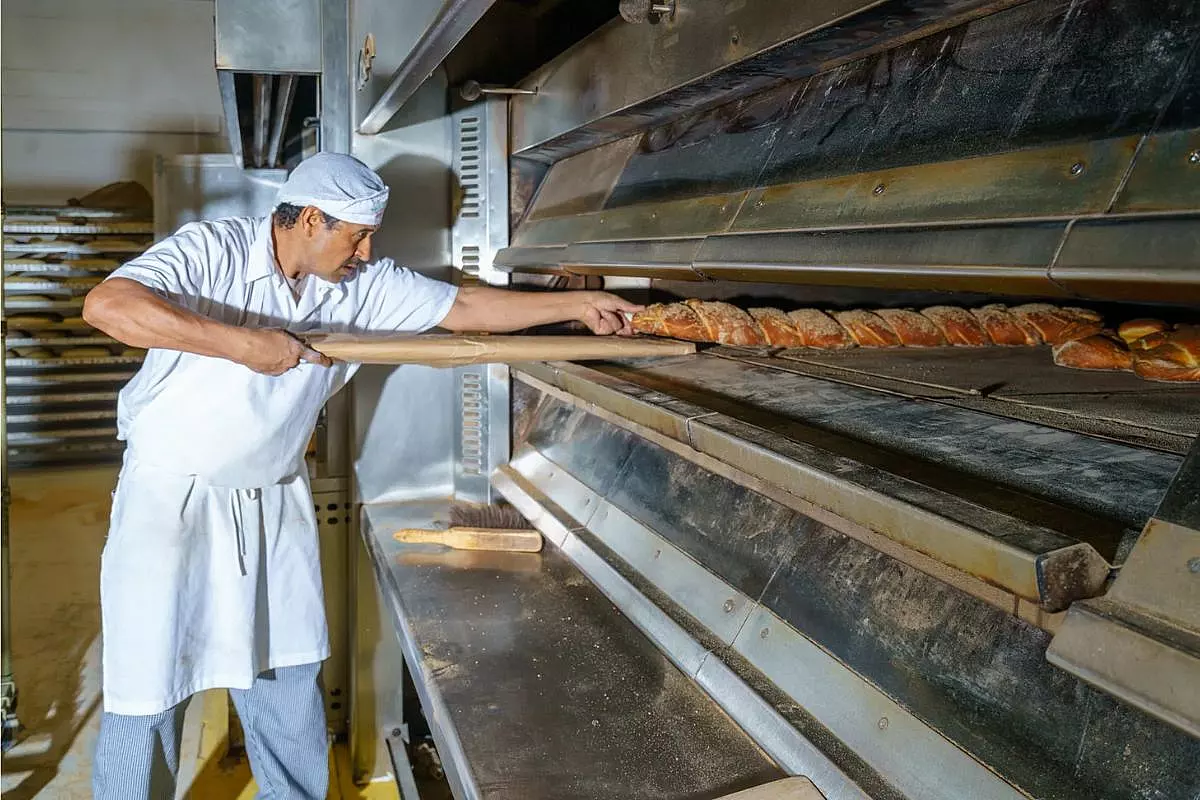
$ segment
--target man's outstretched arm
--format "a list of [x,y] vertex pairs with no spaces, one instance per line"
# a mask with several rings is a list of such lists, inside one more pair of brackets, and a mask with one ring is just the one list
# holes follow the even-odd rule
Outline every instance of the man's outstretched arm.
[[580,321],[596,334],[632,334],[632,329],[625,314],[638,311],[641,307],[609,293],[593,291],[545,292],[520,292],[487,287],[464,287],[459,290],[453,305],[439,326],[452,331],[478,331],[499,332],[519,330],[541,325],[570,321]]

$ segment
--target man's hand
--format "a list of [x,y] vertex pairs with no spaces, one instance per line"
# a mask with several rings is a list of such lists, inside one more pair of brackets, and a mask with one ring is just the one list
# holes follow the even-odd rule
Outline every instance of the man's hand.
[[603,292],[586,291],[577,293],[583,307],[578,319],[597,335],[632,335],[633,331],[628,314],[630,315],[642,309],[639,305],[631,303],[617,296]]
[[582,322],[596,334],[630,334],[634,331],[626,316],[643,308],[606,292],[594,291],[533,292],[507,290],[483,286],[461,287],[450,310],[440,324],[442,328],[458,332],[467,331],[508,332],[543,325],[572,321]]
[[331,359],[310,348],[299,339],[285,331],[277,329],[247,329],[247,345],[243,355],[237,359],[239,363],[258,373],[274,376],[280,375],[295,367],[302,361],[328,367],[332,364]]

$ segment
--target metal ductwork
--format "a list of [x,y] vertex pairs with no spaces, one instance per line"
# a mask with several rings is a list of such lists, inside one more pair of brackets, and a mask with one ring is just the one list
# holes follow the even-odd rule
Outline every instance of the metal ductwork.
[[[240,167],[268,169],[286,165],[289,153],[315,144],[315,133],[304,134],[317,111],[316,81],[322,70],[322,0],[271,0],[264,2],[241,0],[216,0],[216,63],[230,149]],[[278,35],[285,24],[288,32],[286,36]]]

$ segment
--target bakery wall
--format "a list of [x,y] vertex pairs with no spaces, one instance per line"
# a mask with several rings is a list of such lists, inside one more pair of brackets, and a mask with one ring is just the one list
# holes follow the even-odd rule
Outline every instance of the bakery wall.
[[61,203],[111,182],[134,179],[151,189],[154,155],[227,151],[214,62],[213,0],[4,0],[2,32],[2,92],[3,198],[8,203]]

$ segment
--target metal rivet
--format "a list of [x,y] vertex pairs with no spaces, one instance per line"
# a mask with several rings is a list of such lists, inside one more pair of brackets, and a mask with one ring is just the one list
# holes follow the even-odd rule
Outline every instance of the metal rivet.
[[1194,164],[1200,164],[1200,150],[1194,150],[1189,154],[1188,159],[1189,163]]
[[1085,163],[1081,161],[1079,162],[1075,162],[1070,168],[1070,174],[1074,176],[1080,175],[1084,172],[1085,168]]
[[876,195],[882,195],[886,190],[885,184],[881,183],[874,186],[873,193]]
[[1195,557],[1188,560],[1187,564],[1189,571],[1196,574],[1200,574],[1200,557]]
[[885,717],[881,717],[878,722],[877,725],[880,730],[885,730],[889,724],[889,720]]
[[724,611],[727,613],[731,613],[735,607],[735,602],[731,599],[727,599],[723,605]]
[[760,638],[764,639],[768,638],[770,634],[770,630],[767,628],[763,628],[760,632]]
[[391,731],[391,736],[394,738],[398,738],[402,736],[402,732],[400,728],[393,728]]
[[738,34],[734,33],[731,37],[731,44],[735,45],[739,44],[740,38]]

